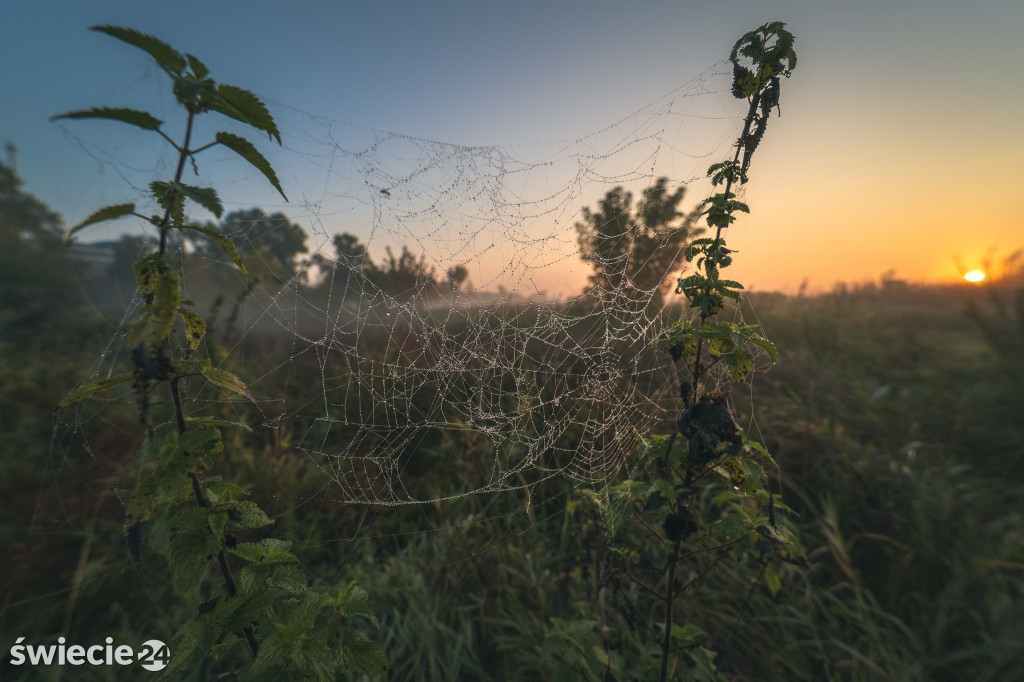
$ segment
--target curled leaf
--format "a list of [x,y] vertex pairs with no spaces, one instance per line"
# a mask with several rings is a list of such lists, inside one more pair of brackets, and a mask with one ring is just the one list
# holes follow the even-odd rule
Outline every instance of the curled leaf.
[[161,68],[173,74],[180,74],[186,66],[186,61],[184,57],[167,44],[153,36],[145,34],[133,29],[108,25],[91,26],[91,30],[102,32],[136,47],[150,54]]
[[241,156],[263,174],[279,192],[286,202],[287,198],[282,189],[275,172],[269,163],[249,141],[239,136],[224,132],[217,132],[216,140]]
[[147,130],[158,130],[163,122],[147,112],[126,108],[95,107],[87,110],[77,110],[53,116],[49,120],[68,119],[83,119],[94,118],[120,121]]
[[135,207],[133,203],[126,203],[109,206],[99,209],[93,213],[84,220],[69,230],[65,236],[65,243],[70,243],[72,237],[75,233],[83,228],[96,223],[115,219],[129,215],[133,215]]
[[194,225],[185,225],[183,229],[190,229],[201,233],[216,243],[232,261],[244,274],[248,274],[246,269],[234,244],[227,235],[213,229],[193,224]]

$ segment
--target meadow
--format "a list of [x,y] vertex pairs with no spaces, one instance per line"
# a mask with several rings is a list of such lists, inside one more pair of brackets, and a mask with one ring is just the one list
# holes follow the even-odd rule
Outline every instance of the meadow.
[[[124,680],[139,668],[17,667],[51,642],[147,641],[150,662],[172,679],[605,680],[1006,680],[1024,664],[1024,624],[1018,612],[1022,575],[1024,276],[1012,257],[996,282],[923,286],[893,277],[812,296],[752,292],[721,274],[734,260],[723,233],[748,207],[737,195],[795,62],[794,37],[779,21],[745,34],[732,48],[732,95],[748,105],[732,158],[707,170],[714,193],[687,215],[678,208],[686,189],[660,177],[639,196],[615,186],[575,224],[579,258],[594,271],[583,294],[567,302],[471,289],[466,265],[453,262],[443,273],[406,246],[377,264],[353,234],[334,235],[335,258],[309,252],[305,230],[282,214],[250,209],[202,225],[185,212],[198,206],[219,219],[226,211],[217,190],[181,181],[198,153],[218,145],[250,164],[288,202],[274,169],[249,140],[223,130],[201,147],[191,141],[195,117],[214,112],[283,143],[276,122],[256,94],[212,80],[204,63],[136,30],[106,25],[92,28],[147,52],[169,78],[186,123],[179,145],[147,111],[106,107],[65,112],[54,119],[107,119],[159,134],[178,154],[173,179],[149,182],[149,199],[163,214],[142,215],[134,202],[105,206],[65,233],[58,215],[23,191],[14,170],[0,165],[0,419],[3,570],[0,636],[13,645],[3,676]],[[127,216],[156,229],[156,244],[129,235],[114,243],[64,248],[82,228]],[[674,297],[661,286],[682,269]]]
[[[720,674],[731,680],[1013,680],[1024,663],[1024,623],[1020,611],[1024,574],[1024,431],[1019,420],[1024,411],[1024,289],[1019,276],[984,285],[914,286],[891,281],[847,287],[817,296],[750,293],[743,309],[782,350],[776,367],[736,386],[732,396],[742,427],[765,443],[781,470],[772,478],[788,509],[780,512],[797,540],[781,561],[777,592],[728,559],[677,607],[707,634]],[[390,662],[389,680],[479,680],[590,679],[586,633],[596,633],[608,646],[628,648],[632,626],[604,609],[600,577],[602,541],[596,520],[579,502],[579,485],[565,476],[525,481],[529,491],[498,491],[414,506],[344,505],[313,461],[288,445],[311,425],[293,424],[272,437],[264,430],[230,432],[219,467],[244,482],[283,535],[292,538],[304,572],[328,583],[355,579],[370,595],[381,626],[375,637]],[[123,495],[138,474],[133,462],[144,432],[130,399],[90,400],[73,415],[53,411],[78,376],[83,376],[116,329],[117,314],[90,306],[90,292],[72,293],[84,282],[108,294],[112,285],[95,276],[78,280],[59,249],[33,253],[37,263],[64,266],[25,269],[22,255],[8,249],[5,255],[0,486],[0,536],[4,550],[0,620],[3,642],[109,634],[122,639],[171,638],[190,607],[173,597],[165,563],[148,556],[136,562],[125,540]],[[411,494],[432,500],[469,485],[494,454],[473,433],[439,431],[419,443],[402,470]],[[248,367],[277,366],[295,339],[265,331],[221,339]],[[314,399],[324,366],[304,366],[300,358],[289,364],[287,382],[268,377],[259,387],[262,395],[286,392],[291,403]],[[256,417],[243,402],[213,408],[231,420]],[[7,667],[4,677],[29,679],[32,673]],[[383,352],[370,336],[364,353]]]

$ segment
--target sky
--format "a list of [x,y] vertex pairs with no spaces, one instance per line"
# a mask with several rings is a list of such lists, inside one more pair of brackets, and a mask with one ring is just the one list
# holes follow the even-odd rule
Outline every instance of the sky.
[[[877,279],[886,272],[913,281],[948,281],[1024,246],[1024,139],[1019,126],[1024,99],[1017,48],[1024,7],[1019,1],[807,0],[693,2],[576,0],[375,2],[181,0],[171,3],[106,0],[11,3],[0,26],[0,143],[16,143],[18,168],[28,190],[75,224],[99,206],[125,200],[149,164],[141,135],[94,122],[51,123],[47,118],[59,112],[102,105],[150,108],[163,117],[171,108],[160,73],[141,52],[87,28],[98,23],[133,27],[201,58],[219,80],[252,90],[264,98],[294,144],[313,116],[329,123],[332,139],[346,147],[345,132],[387,131],[460,145],[525,145],[556,140],[577,140],[626,119],[725,58],[738,36],[768,21],[784,20],[797,39],[798,68],[783,85],[781,117],[773,117],[755,159],[745,198],[752,210],[729,231],[730,246],[740,251],[730,275],[753,289],[795,291],[804,281],[813,290]],[[309,198],[320,201],[334,190],[288,165],[289,156],[268,153],[293,203],[286,205],[265,186],[243,178],[227,206],[262,205],[302,220],[309,218]],[[349,222],[326,213],[316,218],[327,233],[348,229]],[[585,269],[577,266],[558,280],[566,286],[582,285]],[[578,205],[594,205],[600,195],[573,197]]]

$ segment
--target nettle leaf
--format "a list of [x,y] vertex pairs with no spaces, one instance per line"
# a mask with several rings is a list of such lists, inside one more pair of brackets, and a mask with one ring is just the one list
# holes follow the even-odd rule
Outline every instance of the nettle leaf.
[[178,226],[184,224],[184,203],[182,195],[175,182],[153,181],[150,185],[151,192],[161,208],[167,211],[170,205],[170,215],[171,225]]
[[183,229],[189,229],[197,231],[204,235],[219,246],[232,261],[244,274],[248,274],[246,269],[235,246],[228,236],[216,230],[209,228],[193,224],[183,226]]
[[195,312],[182,310],[180,314],[185,324],[185,328],[187,343],[189,350],[195,351],[206,334],[207,328],[207,324],[204,318]]
[[88,119],[92,118],[113,120],[122,122],[148,130],[158,130],[163,122],[147,112],[126,108],[95,107],[90,109],[72,111],[50,117],[51,121],[62,119]]
[[297,566],[291,565],[283,565],[275,571],[270,581],[271,586],[294,595],[302,595],[308,588],[308,584],[305,577]]
[[179,53],[167,44],[153,36],[145,34],[133,29],[107,25],[90,26],[91,30],[102,32],[141,49],[151,55],[160,67],[174,74],[179,74],[185,69],[186,59]]
[[208,518],[208,525],[211,533],[218,538],[222,536],[224,530],[229,518],[228,513],[223,511],[211,513]]
[[338,610],[338,614],[343,617],[360,617],[365,619],[375,626],[379,626],[377,618],[370,604],[368,593],[353,581],[346,585],[335,588],[325,588],[328,593],[333,592],[328,601],[329,605]]
[[203,102],[208,108],[267,133],[269,137],[281,144],[280,133],[273,118],[262,101],[250,91],[230,85],[220,84],[217,88],[217,97],[211,97]]
[[778,351],[776,345],[767,339],[766,338],[754,335],[749,338],[749,342],[765,350],[769,355],[772,364],[776,363],[778,359]]
[[105,391],[124,383],[132,379],[134,374],[122,374],[107,378],[87,383],[75,389],[62,399],[57,407],[64,407],[68,405],[100,392]]
[[241,156],[263,174],[287,202],[286,196],[271,165],[256,149],[249,141],[239,136],[224,132],[217,132],[216,137],[217,142],[224,145]]
[[[212,417],[201,417],[197,418],[187,417],[185,419],[186,423],[197,428],[216,427],[228,427],[241,428],[246,431],[253,431],[246,423],[233,421]],[[207,479],[208,482],[213,483],[220,479]]]
[[143,295],[155,295],[157,281],[161,273],[173,267],[172,262],[165,256],[155,253],[139,259],[133,263],[133,269],[137,286]]
[[215,189],[209,188],[196,187],[182,183],[175,183],[175,187],[186,197],[198,203],[217,217],[220,218],[223,213],[223,206]]
[[717,186],[725,182],[738,183],[742,183],[746,181],[746,177],[742,171],[742,165],[738,162],[728,161],[714,164],[710,166],[707,172],[707,177],[711,177],[713,186]]
[[187,53],[185,56],[189,67],[196,78],[202,79],[209,75],[209,69],[196,57]]
[[197,533],[181,533],[173,542],[168,559],[171,567],[175,592],[179,594],[185,594],[196,588],[220,548],[218,539],[205,530]]
[[211,502],[218,503],[225,503],[233,501],[248,494],[244,489],[237,485],[228,482],[218,481],[212,482],[208,479],[203,482],[203,485]]
[[70,243],[72,236],[78,231],[87,226],[97,223],[115,219],[134,214],[135,207],[133,203],[124,203],[105,207],[98,210],[93,213],[84,220],[69,230],[65,236],[65,243]]
[[189,73],[173,77],[172,90],[177,101],[188,110],[203,110],[202,102],[204,97],[215,90],[215,84],[211,78],[198,78]]
[[226,551],[251,563],[255,563],[259,562],[263,555],[261,548],[256,543],[247,542],[239,543],[231,548],[227,548]]
[[185,432],[179,435],[176,447],[178,452],[184,454],[216,454],[223,451],[223,443],[218,430],[214,428],[205,428]]
[[234,508],[237,513],[232,520],[232,526],[237,528],[248,529],[261,528],[274,523],[257,504],[251,501],[243,500],[235,503]]
[[251,401],[255,402],[255,399],[242,380],[231,372],[210,366],[203,366],[200,373],[209,383],[220,389],[246,397]]
[[164,341],[170,334],[179,312],[181,300],[181,278],[177,273],[169,272],[163,272],[158,274],[155,285],[155,301],[152,308],[147,337],[150,342],[148,347],[155,348],[162,347]]

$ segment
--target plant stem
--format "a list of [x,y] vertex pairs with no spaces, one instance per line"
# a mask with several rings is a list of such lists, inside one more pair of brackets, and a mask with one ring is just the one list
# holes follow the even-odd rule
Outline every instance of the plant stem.
[[675,578],[675,573],[682,541],[682,536],[674,542],[672,554],[669,561],[665,600],[665,622],[661,646],[662,650],[660,677],[660,682],[665,682],[667,678],[669,651],[671,646],[671,634],[673,622],[673,608],[674,592],[673,585]]
[[[194,122],[195,112],[189,107],[183,146],[179,149],[179,158],[174,178],[174,183],[179,183],[183,174],[186,161],[190,154],[189,147]],[[167,234],[169,230],[173,207],[177,200],[176,192],[172,189],[166,200],[165,212],[160,225],[159,255],[164,255],[166,251]]]
[[[704,340],[698,338],[695,353],[694,367],[692,371],[693,378],[692,387],[684,402],[684,408],[692,407],[698,400],[700,393],[699,382],[705,368],[701,368],[701,363]],[[738,163],[743,146],[743,142],[748,135],[757,111],[761,96],[760,91],[751,98],[749,108],[744,122],[744,126],[739,139],[734,156],[733,164]],[[724,193],[728,198],[733,182],[733,177],[730,173],[726,180]],[[711,248],[717,247],[724,227],[719,225],[716,230],[715,239]],[[707,320],[707,315],[701,314],[701,324]],[[708,261],[704,262],[705,275],[707,275]]]
[[[175,421],[179,435],[184,434],[187,429],[181,397],[181,377],[175,377],[169,384],[174,411]],[[190,154],[189,147],[194,121],[195,113],[190,107],[187,121],[184,142],[179,151],[179,158],[174,178],[174,183],[179,183],[183,174],[186,161]],[[171,218],[176,202],[180,200],[173,188],[166,199],[165,213],[161,222],[159,251],[160,255],[165,254]],[[225,587],[230,598],[237,595],[237,589],[226,553],[222,547],[218,553],[218,564]],[[189,476],[195,498],[200,507],[209,510],[210,504],[203,490],[199,477],[194,471]],[[259,650],[259,643],[251,626],[244,626],[243,631],[251,657],[255,659]],[[170,337],[164,341],[165,351],[169,345]]]

